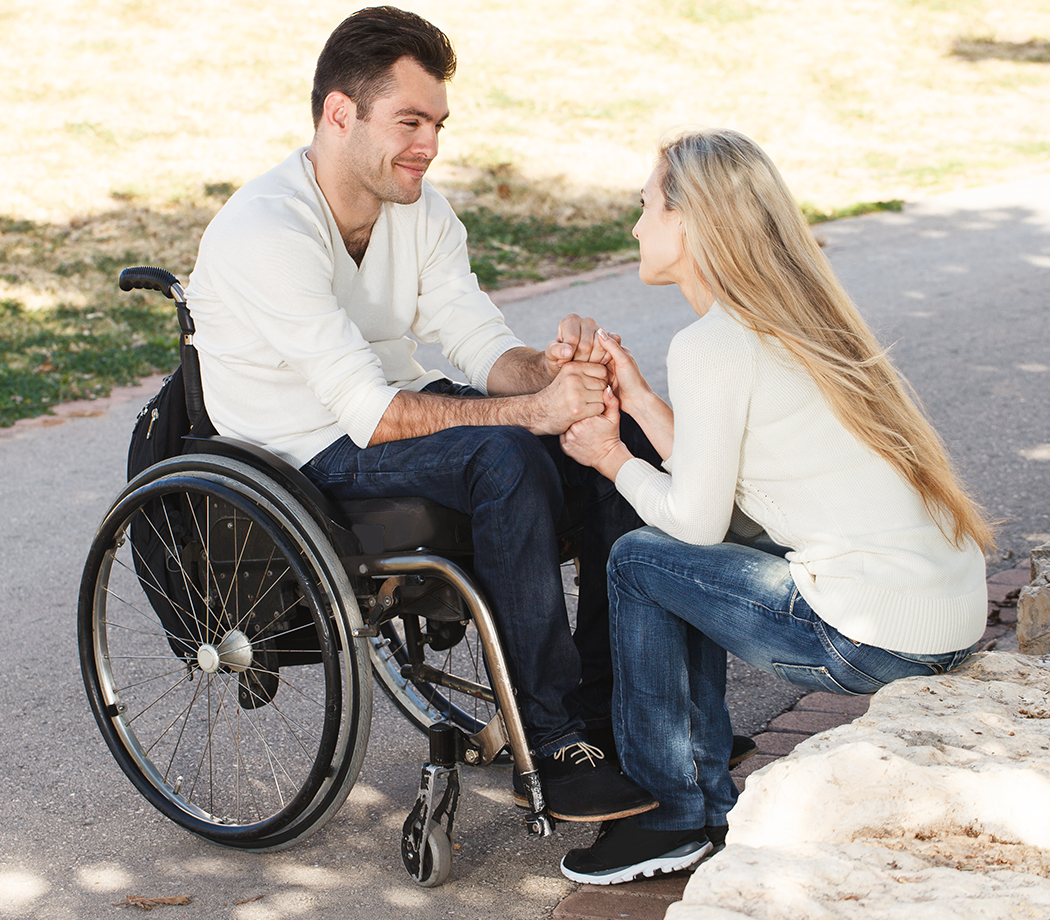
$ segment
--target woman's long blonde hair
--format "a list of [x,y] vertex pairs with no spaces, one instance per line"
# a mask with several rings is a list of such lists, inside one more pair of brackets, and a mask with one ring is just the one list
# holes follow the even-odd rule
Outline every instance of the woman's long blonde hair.
[[993,534],[983,512],[961,487],[941,440],[922,413],[910,391],[835,276],[776,167],[757,143],[732,130],[690,132],[662,144],[659,157],[665,206],[682,217],[686,243],[700,279],[723,306],[759,334],[774,337],[809,370],[835,415],[862,443],[887,460],[917,490],[934,520],[959,548],[968,537],[985,549],[993,547]]

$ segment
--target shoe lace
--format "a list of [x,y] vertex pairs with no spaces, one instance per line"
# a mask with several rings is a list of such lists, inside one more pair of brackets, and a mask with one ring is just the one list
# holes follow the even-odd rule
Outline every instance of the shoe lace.
[[581,764],[585,761],[589,762],[591,767],[597,766],[596,760],[604,759],[605,755],[600,748],[585,742],[576,742],[560,749],[553,755],[554,759],[564,761],[568,757],[572,757],[572,762],[577,765]]

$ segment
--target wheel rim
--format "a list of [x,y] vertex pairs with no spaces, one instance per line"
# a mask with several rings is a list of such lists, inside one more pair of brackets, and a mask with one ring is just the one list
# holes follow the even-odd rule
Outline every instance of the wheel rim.
[[[329,614],[332,603],[303,554],[264,508],[217,482],[170,475],[125,495],[103,522],[84,578],[89,610],[82,609],[81,652],[89,691],[102,732],[122,768],[148,799],[169,817],[197,833],[230,845],[254,845],[267,840],[297,820],[325,784],[336,748],[344,700],[338,642],[333,637]],[[167,574],[145,571],[129,534],[132,527],[148,527],[167,548]],[[180,613],[164,622],[150,602],[151,594],[175,595],[181,581],[184,595],[171,598]],[[161,525],[146,520],[149,508],[163,508]]]
[[[380,627],[381,637],[372,640],[373,661],[381,683],[404,714],[422,730],[439,721],[448,721],[469,734],[477,733],[495,716],[496,709],[485,668],[480,638],[472,622],[466,624],[463,638],[451,648],[435,651],[417,638],[427,631],[416,616],[388,621]],[[485,690],[489,700],[440,684],[445,678],[433,674],[432,679],[410,674],[406,669],[421,662],[443,674]]]
[[[405,716],[424,732],[435,722],[448,721],[471,735],[484,728],[496,713],[479,635],[472,621],[462,624],[463,638],[450,648],[436,651],[429,645],[419,641],[421,636],[454,622],[454,613],[447,600],[430,594],[429,607],[441,618],[427,623],[427,598],[414,602],[398,617],[380,625],[380,636],[370,640],[370,651],[374,671],[384,689]],[[488,695],[487,701],[446,685],[438,674],[429,680],[408,669],[421,661],[443,673],[483,688]],[[578,592],[574,583],[576,572],[573,561],[562,564],[562,579],[570,628],[575,629]]]

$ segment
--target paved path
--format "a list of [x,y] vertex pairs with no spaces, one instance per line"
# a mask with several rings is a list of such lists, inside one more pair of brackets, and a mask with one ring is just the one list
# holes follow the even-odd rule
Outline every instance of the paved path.
[[[347,805],[323,831],[288,852],[250,856],[224,851],[191,837],[158,816],[130,787],[103,745],[84,699],[76,653],[75,608],[80,569],[95,526],[121,484],[127,436],[148,388],[132,400],[116,403],[101,415],[31,423],[0,434],[0,609],[6,626],[0,659],[0,915],[48,919],[110,916],[126,895],[192,895],[192,904],[170,909],[179,918],[435,918],[540,918],[571,907],[574,888],[556,870],[564,850],[590,841],[593,828],[562,824],[551,841],[526,840],[512,806],[506,768],[467,771],[453,878],[439,891],[420,891],[407,880],[399,856],[400,825],[414,796],[425,741],[380,701],[363,774]],[[1045,327],[1050,255],[1050,175],[943,197],[893,213],[822,226],[828,253],[859,304],[885,337],[897,340],[896,359],[915,384],[977,494],[996,515],[1008,517],[1002,543],[1007,559],[993,561],[991,571],[1010,569],[1050,532],[1050,414],[1045,396],[1050,363]],[[692,317],[683,300],[670,288],[645,288],[630,272],[506,302],[507,318],[527,341],[543,346],[561,315],[572,310],[597,316],[630,345],[659,387],[667,340]],[[733,666],[731,706],[736,729],[755,733],[795,706],[799,693],[738,663]],[[640,899],[640,886],[620,886],[611,896],[627,905]]]

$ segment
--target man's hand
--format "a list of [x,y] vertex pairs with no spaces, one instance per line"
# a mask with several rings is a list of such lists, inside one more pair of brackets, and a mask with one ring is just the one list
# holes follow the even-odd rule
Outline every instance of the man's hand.
[[605,408],[603,395],[608,383],[608,371],[603,364],[574,361],[563,365],[552,383],[534,396],[535,403],[533,412],[527,427],[535,434],[560,434],[577,421],[601,414]]
[[[570,361],[597,363],[608,363],[608,353],[603,343],[597,335],[599,327],[595,320],[588,318],[584,319],[575,314],[569,314],[559,324],[557,338],[547,346],[546,352],[550,375],[554,378],[560,368]],[[619,341],[619,336],[612,337]]]

